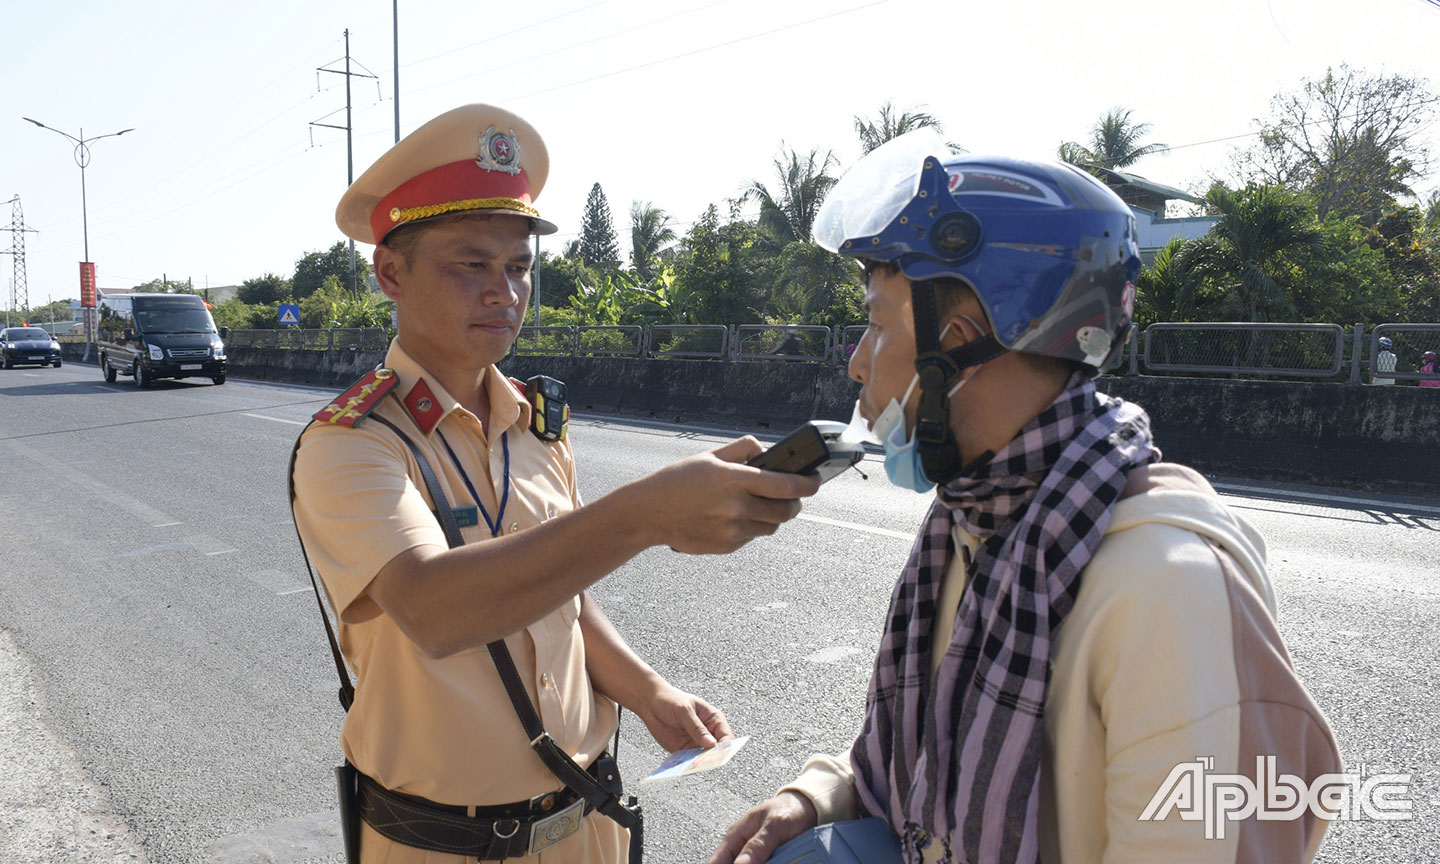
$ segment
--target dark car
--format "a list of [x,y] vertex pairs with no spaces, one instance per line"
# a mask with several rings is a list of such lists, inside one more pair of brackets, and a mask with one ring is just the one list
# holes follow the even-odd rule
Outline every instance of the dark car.
[[51,334],[45,330],[37,327],[12,327],[0,330],[0,356],[3,356],[3,368],[9,369],[19,365],[35,365],[60,367],[62,363],[60,347]]
[[155,380],[165,378],[209,377],[217,386],[226,382],[226,357],[223,339],[229,330],[217,329],[206,305],[199,296],[188,294],[134,294],[130,295],[107,295],[102,299],[97,339],[100,366],[107,381],[114,382],[118,374],[132,375],[140,388],[147,388]]

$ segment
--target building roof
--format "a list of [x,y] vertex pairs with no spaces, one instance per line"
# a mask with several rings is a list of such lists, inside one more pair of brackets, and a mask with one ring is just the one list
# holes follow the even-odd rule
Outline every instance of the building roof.
[[1109,185],[1115,188],[1129,186],[1159,196],[1167,200],[1177,199],[1193,203],[1203,203],[1202,199],[1176,188],[1151,181],[1143,177],[1097,166],[1085,166],[1098,175]]

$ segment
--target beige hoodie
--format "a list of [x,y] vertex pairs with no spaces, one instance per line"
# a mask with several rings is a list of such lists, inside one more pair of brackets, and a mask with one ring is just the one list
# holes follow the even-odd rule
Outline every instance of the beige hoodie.
[[[1046,756],[1041,773],[1040,840],[1042,864],[1193,862],[1227,864],[1311,861],[1328,824],[1307,813],[1295,821],[1226,822],[1223,838],[1207,839],[1204,820],[1183,820],[1178,806],[1162,821],[1141,821],[1139,817],[1179,764],[1213,757],[1205,773],[1239,773],[1256,780],[1256,756],[1275,756],[1276,774],[1290,773],[1310,781],[1320,774],[1341,771],[1339,753],[1326,720],[1296,676],[1274,622],[1275,600],[1265,571],[1263,538],[1224,505],[1203,477],[1184,467],[1162,464],[1134,472],[1098,551],[1084,572],[1076,604],[1058,632],[1052,656],[1052,678],[1045,705]],[[803,793],[815,804],[821,823],[855,817],[855,796],[849,756],[814,756],[788,790]],[[942,587],[937,634],[948,634],[964,587],[965,569],[958,555]],[[977,541],[957,530],[957,547],[975,548]],[[924,861],[937,862],[939,844],[933,844]]]

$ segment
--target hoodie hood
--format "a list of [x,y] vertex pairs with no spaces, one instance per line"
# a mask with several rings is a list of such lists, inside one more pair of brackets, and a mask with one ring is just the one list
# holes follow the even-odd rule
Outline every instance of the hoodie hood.
[[1214,541],[1232,555],[1243,570],[1249,583],[1264,600],[1272,615],[1277,611],[1273,590],[1265,574],[1265,544],[1261,535],[1225,505],[1209,482],[1193,469],[1171,463],[1159,463],[1150,466],[1127,486],[1124,497],[1115,506],[1107,535],[1145,524],[1156,523],[1177,527]]

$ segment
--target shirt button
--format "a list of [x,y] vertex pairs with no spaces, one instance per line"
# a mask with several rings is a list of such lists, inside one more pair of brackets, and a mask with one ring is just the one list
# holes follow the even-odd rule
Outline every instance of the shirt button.
[[519,529],[518,522],[512,522],[509,528],[509,533],[516,533]]
[[547,672],[542,674],[541,678],[543,686],[547,688],[554,688],[554,680],[550,673]]

